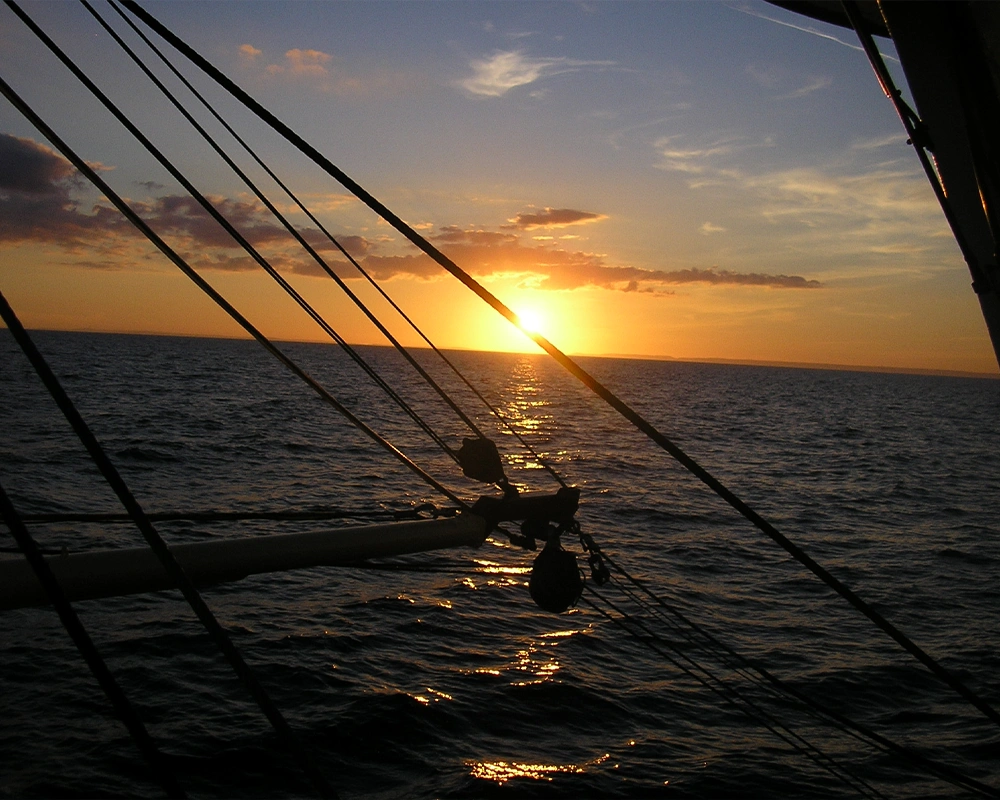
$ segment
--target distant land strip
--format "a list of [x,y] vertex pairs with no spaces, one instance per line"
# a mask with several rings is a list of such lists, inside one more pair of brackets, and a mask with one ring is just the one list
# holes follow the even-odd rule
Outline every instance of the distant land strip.
[[[1000,372],[980,372],[929,368],[852,365],[824,363],[715,358],[681,358],[666,356],[608,353],[597,354],[568,352],[574,358],[601,358],[686,363],[697,363],[726,365],[873,373],[903,374],[1000,380]],[[38,328],[30,332],[75,333],[127,336],[149,336],[169,338],[196,338],[251,341],[249,337],[237,336],[174,333],[100,330],[73,330]],[[277,342],[314,344],[338,346],[331,342],[308,339],[285,339],[277,338]],[[442,347],[444,352],[493,352],[457,347]],[[353,346],[374,347],[389,347],[389,345],[351,342]],[[425,346],[408,346],[408,350],[430,350]],[[529,355],[545,355],[541,353],[522,353]],[[0,331],[7,327],[0,323]]]
[[825,363],[773,361],[760,360],[713,358],[678,358],[666,356],[657,356],[622,354],[603,354],[599,355],[577,354],[582,358],[609,358],[686,363],[694,363],[800,369],[873,373],[906,374],[949,377],[961,377],[1000,380],[1000,373],[951,370],[928,368],[852,365]]

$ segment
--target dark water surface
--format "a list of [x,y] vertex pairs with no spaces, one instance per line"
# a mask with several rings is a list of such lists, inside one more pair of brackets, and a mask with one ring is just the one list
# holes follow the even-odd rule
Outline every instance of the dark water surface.
[[[586,593],[579,607],[559,617],[536,610],[525,588],[532,557],[497,534],[478,550],[455,550],[395,560],[420,571],[350,568],[263,575],[204,591],[205,597],[328,778],[344,797],[850,797],[872,790],[893,797],[961,797],[967,794],[832,728],[746,677],[731,656],[672,624],[674,610],[810,698],[995,787],[1000,784],[1000,731],[691,476],[541,356],[455,353],[453,358],[565,479],[583,490],[579,521],[605,551],[665,603],[624,595],[625,580]],[[1000,381],[593,358],[583,363],[765,517],[995,706],[1000,706],[1000,448]],[[253,342],[38,332],[36,341],[147,512],[353,510],[363,520],[424,503],[451,504],[356,431]],[[176,591],[78,603],[79,615],[191,797],[300,796],[311,790]],[[161,791],[49,607],[0,613],[0,797],[159,796]],[[0,337],[0,480],[22,515],[121,510],[7,333]],[[465,499],[491,491],[470,481],[333,346],[283,346],[343,403]],[[453,447],[469,432],[387,348],[361,350]],[[141,536],[127,524],[60,523],[30,525],[43,547],[73,551],[140,546]],[[321,529],[359,521],[161,523],[156,527],[169,542]],[[496,433],[512,479],[524,488],[554,491],[558,485],[508,432]],[[491,432],[497,427],[426,353],[420,357]],[[14,545],[0,526],[0,545]]]

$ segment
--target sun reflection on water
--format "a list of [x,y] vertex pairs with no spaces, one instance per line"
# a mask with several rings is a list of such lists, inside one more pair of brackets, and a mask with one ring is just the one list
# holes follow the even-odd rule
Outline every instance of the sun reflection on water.
[[549,429],[552,422],[552,414],[546,412],[550,402],[542,397],[539,379],[534,362],[529,359],[522,359],[515,367],[511,374],[509,383],[505,390],[508,397],[503,409],[504,415],[522,435],[532,436]]
[[508,566],[482,559],[474,559],[477,568],[474,575],[461,578],[458,582],[469,589],[476,590],[482,587],[507,587],[525,584],[524,576],[531,572],[531,567],[520,567]]
[[583,629],[571,629],[560,631],[556,631],[540,634],[539,637],[544,639],[565,638],[580,634],[587,634],[592,632],[590,627]]
[[409,694],[410,697],[423,705],[429,705],[433,702],[438,702],[441,700],[454,700],[453,696],[443,692],[427,687],[426,690],[427,694]]
[[530,573],[532,567],[516,567],[504,565],[496,562],[480,559],[473,559],[474,563],[477,565],[479,573],[491,574],[514,575],[521,575]]
[[498,761],[467,761],[466,765],[470,768],[470,774],[475,778],[492,781],[499,784],[503,784],[514,778],[523,778],[551,782],[554,774],[580,774],[586,772],[587,767],[597,766],[610,758],[609,753],[583,764],[569,764],[561,765]]
[[525,686],[541,684],[553,677],[561,667],[558,661],[554,658],[536,660],[537,648],[533,646],[518,651],[511,668],[514,672],[528,673],[534,677],[510,682],[514,686]]

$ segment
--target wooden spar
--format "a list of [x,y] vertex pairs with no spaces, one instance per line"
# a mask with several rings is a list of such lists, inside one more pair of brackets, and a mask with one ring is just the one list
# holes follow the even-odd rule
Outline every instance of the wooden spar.
[[[229,538],[171,545],[174,556],[197,587],[242,579],[248,575],[320,566],[342,566],[365,559],[399,555],[460,546],[478,547],[486,539],[487,522],[472,513],[450,518],[353,527],[329,531],[274,535],[248,538]],[[148,547],[50,556],[46,560],[69,600],[84,600],[155,591],[174,588],[155,554]],[[48,598],[27,561],[19,558],[0,560],[0,610],[49,604]]]

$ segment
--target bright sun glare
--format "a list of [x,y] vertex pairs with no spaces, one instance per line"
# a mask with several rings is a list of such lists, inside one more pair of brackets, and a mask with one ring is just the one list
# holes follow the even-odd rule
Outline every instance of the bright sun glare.
[[545,326],[545,318],[543,314],[536,309],[523,309],[517,312],[522,325],[528,332],[535,333],[542,333]]

